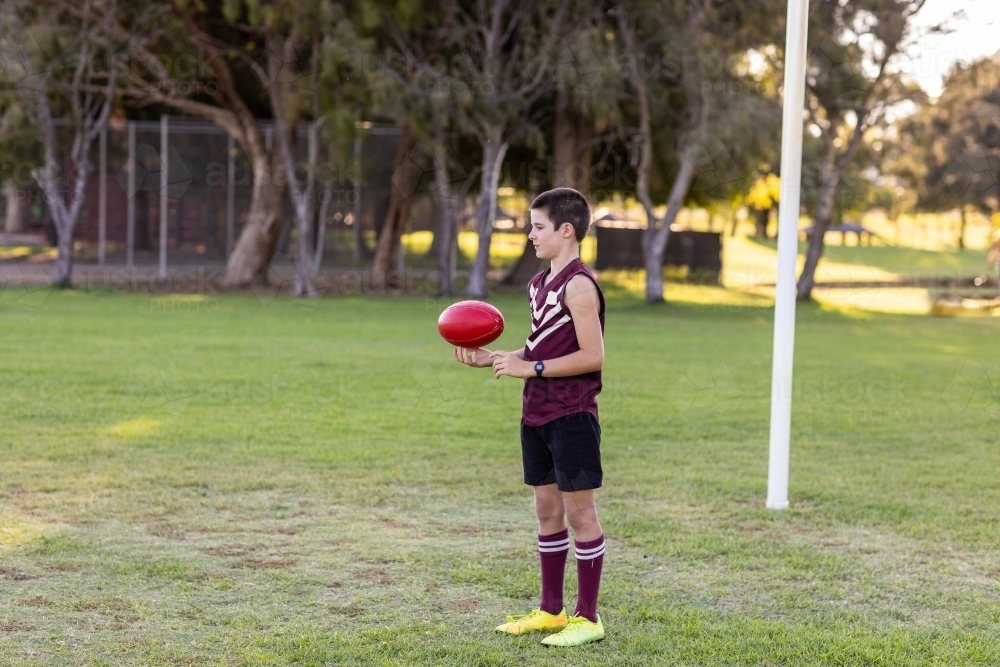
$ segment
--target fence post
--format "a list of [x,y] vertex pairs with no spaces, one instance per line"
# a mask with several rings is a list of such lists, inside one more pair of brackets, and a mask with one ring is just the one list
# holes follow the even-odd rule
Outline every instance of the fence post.
[[160,171],[160,237],[159,260],[159,276],[161,280],[165,280],[166,276],[167,246],[167,202],[168,180],[168,116],[164,113],[161,117],[160,140],[160,156],[161,160]]
[[135,174],[136,170],[135,149],[135,121],[128,121],[128,148],[127,197],[126,266],[130,271],[134,265],[134,240],[135,218]]
[[102,266],[105,264],[106,240],[106,205],[107,183],[106,173],[107,167],[107,126],[106,124],[101,127],[99,138],[99,201],[98,206],[99,210],[98,251],[98,264]]
[[[361,243],[363,242],[361,224],[361,152],[362,148],[360,134],[356,132],[354,143],[354,169],[356,169],[355,177],[353,179],[355,198],[353,205],[353,228],[352,259],[355,266],[359,265],[361,260]],[[358,124],[356,121],[356,129]]]
[[234,230],[234,166],[236,150],[234,136],[228,134],[227,153],[227,188],[226,211],[226,258],[229,259],[232,249]]

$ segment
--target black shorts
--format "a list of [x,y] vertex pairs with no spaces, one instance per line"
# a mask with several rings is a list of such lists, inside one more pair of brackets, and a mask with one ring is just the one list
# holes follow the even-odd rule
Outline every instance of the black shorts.
[[521,421],[521,441],[525,484],[539,486],[556,483],[560,491],[576,491],[601,488],[603,476],[600,454],[601,429],[597,418],[589,412],[581,412],[562,417],[537,427],[528,426]]

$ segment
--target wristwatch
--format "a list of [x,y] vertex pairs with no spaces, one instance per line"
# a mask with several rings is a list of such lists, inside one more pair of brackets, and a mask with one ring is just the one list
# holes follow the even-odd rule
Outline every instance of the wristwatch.
[[536,376],[540,379],[545,368],[543,361],[539,360],[535,364],[534,368],[536,372]]

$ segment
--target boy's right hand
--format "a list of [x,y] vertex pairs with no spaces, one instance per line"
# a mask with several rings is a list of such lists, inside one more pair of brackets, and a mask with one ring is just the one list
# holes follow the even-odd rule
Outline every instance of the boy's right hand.
[[475,368],[492,367],[492,360],[490,357],[491,351],[484,348],[468,348],[456,347],[454,350],[454,357],[460,362]]

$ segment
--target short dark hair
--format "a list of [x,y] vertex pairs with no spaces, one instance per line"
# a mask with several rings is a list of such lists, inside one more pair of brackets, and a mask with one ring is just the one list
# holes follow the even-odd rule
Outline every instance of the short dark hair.
[[588,201],[581,193],[571,188],[561,187],[544,192],[537,196],[531,204],[529,209],[543,211],[551,221],[557,230],[565,221],[570,223],[574,229],[576,240],[581,243],[589,231],[591,223],[591,209]]

